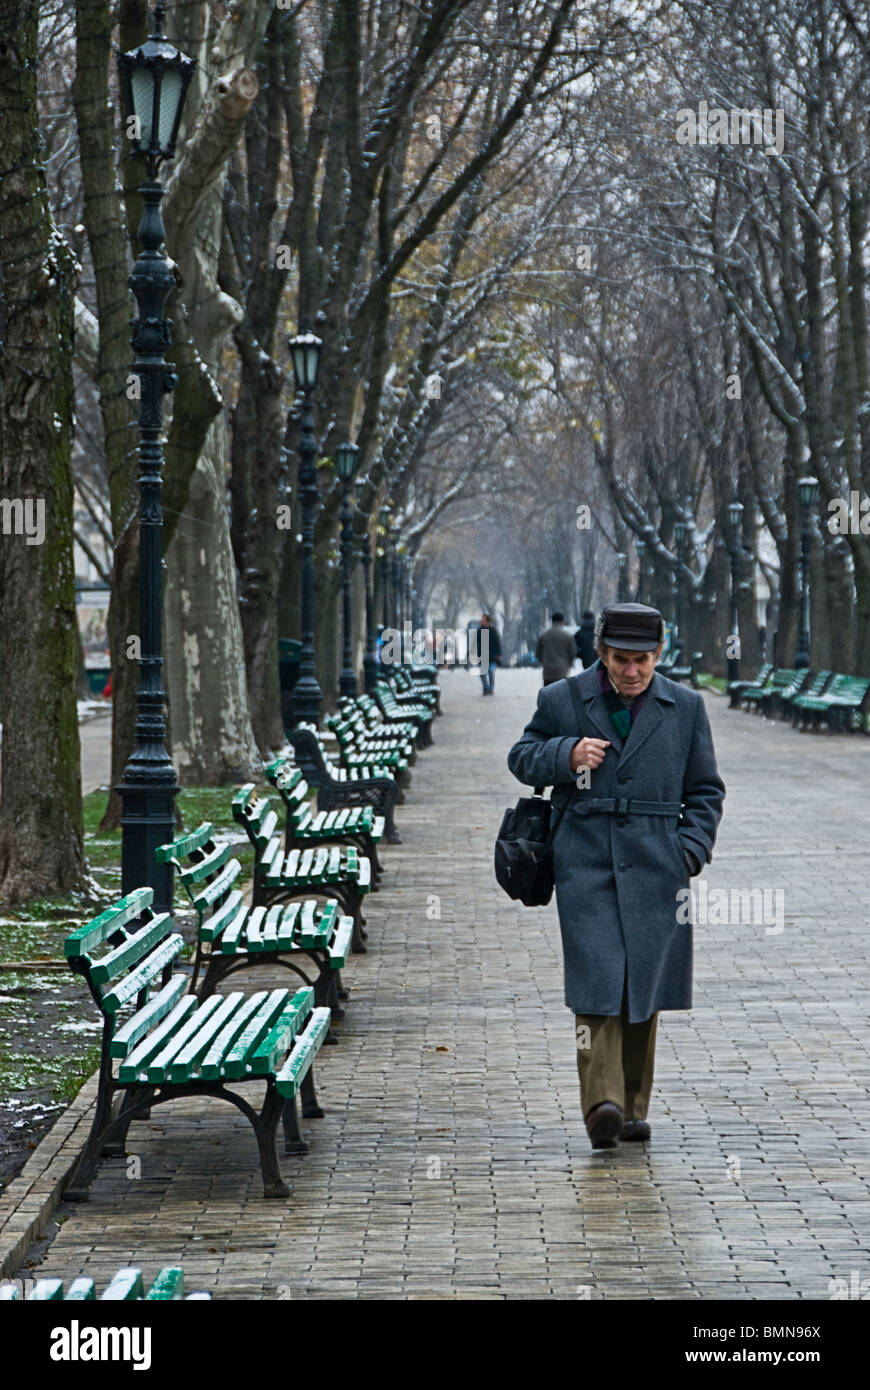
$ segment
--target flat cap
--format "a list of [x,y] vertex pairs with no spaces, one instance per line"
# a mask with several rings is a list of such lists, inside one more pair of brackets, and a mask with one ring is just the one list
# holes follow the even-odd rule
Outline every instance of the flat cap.
[[624,603],[604,607],[599,642],[615,648],[638,652],[654,650],[664,639],[664,621],[660,612],[652,607],[635,603]]

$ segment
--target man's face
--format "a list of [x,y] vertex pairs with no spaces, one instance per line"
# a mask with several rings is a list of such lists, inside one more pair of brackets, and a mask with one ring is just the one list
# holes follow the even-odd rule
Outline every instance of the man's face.
[[661,643],[655,650],[644,652],[637,652],[618,649],[603,645],[598,647],[598,654],[618,692],[624,696],[634,698],[646,689],[654,674],[656,664],[661,657],[662,648]]

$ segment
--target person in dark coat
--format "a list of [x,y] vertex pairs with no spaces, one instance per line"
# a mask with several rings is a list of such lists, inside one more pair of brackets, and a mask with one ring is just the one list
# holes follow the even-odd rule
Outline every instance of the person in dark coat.
[[481,619],[480,642],[481,678],[483,686],[483,695],[495,695],[494,684],[496,667],[502,665],[502,647],[500,635],[493,622],[490,614],[484,613]]
[[543,684],[547,685],[570,674],[575,657],[575,649],[572,637],[564,627],[564,614],[560,611],[554,611],[551,616],[551,626],[539,635],[536,648],[536,660],[542,664]]
[[703,695],[655,673],[665,631],[661,613],[642,604],[617,604],[604,609],[595,632],[598,660],[592,668],[541,689],[535,713],[508,755],[508,767],[522,784],[552,787],[553,808],[563,808],[553,844],[553,867],[564,958],[565,1002],[575,1015],[582,1112],[593,1148],[614,1148],[617,1139],[649,1139],[651,1131],[646,1119],[653,1077],[656,1025],[659,1011],[690,1009],[692,1004],[692,922],[684,921],[687,881],[711,860],[725,792],[717,766]]
[[595,625],[595,614],[590,610],[585,610],[582,615],[580,625],[574,633],[574,641],[577,654],[581,661],[584,670],[593,665],[597,658],[596,654],[594,633]]

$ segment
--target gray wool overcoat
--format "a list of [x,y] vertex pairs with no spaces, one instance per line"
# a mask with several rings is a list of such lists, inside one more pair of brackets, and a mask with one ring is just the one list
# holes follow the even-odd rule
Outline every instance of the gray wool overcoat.
[[[567,677],[541,689],[535,714],[508,754],[508,768],[524,785],[552,787],[553,807],[565,806],[554,840],[553,859],[557,904],[563,944],[566,1004],[576,1014],[619,1015],[626,977],[630,1022],[641,1022],[660,1010],[689,1009],[692,1004],[692,923],[678,921],[678,892],[690,883],[683,845],[703,864],[710,862],[726,788],[718,773],[709,722],[702,696],[655,673],[642,707],[624,743],[612,723],[598,680],[599,661],[580,675]],[[601,767],[591,771],[591,786],[579,791],[568,761],[575,742],[584,736],[610,740]],[[639,813],[620,803],[620,815],[594,810],[588,802],[615,798],[681,805],[673,814]],[[576,683],[584,716],[580,727],[568,683]]]

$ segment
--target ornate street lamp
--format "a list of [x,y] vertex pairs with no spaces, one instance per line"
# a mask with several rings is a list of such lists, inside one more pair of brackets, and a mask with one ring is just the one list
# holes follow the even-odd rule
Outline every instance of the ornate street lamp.
[[808,669],[810,664],[810,570],[811,520],[812,510],[817,500],[819,485],[818,480],[811,476],[805,476],[798,479],[797,487],[802,510],[800,575],[801,589],[801,610],[798,648],[795,663],[796,669]]
[[379,665],[377,653],[377,638],[374,608],[373,561],[370,532],[370,518],[366,517],[361,542],[361,556],[364,572],[365,600],[366,641],[363,665],[363,677],[365,693],[371,694],[379,677]]
[[391,592],[392,602],[392,625],[401,635],[402,603],[401,578],[401,563],[399,555],[399,527],[393,523],[390,527],[390,542],[391,546],[390,557]]
[[317,447],[313,419],[312,397],[317,385],[323,341],[305,328],[302,333],[288,339],[288,344],[292,359],[297,395],[301,393],[303,398],[299,444],[299,493],[302,510],[302,644],[300,658],[299,677],[293,691],[293,723],[319,723],[322,695],[315,669],[315,605],[313,552],[314,548],[314,520],[318,499],[316,468]]
[[738,571],[741,536],[743,505],[736,499],[727,505],[728,530],[727,543],[730,560],[730,588],[729,597],[730,613],[729,654],[727,660],[728,685],[739,680],[739,651],[740,647],[739,628],[739,610],[738,597],[739,575]]
[[357,445],[348,442],[338,446],[336,453],[338,471],[342,484],[341,528],[340,547],[342,570],[343,610],[343,666],[339,680],[339,688],[341,696],[355,696],[357,692],[357,681],[353,664],[351,594],[351,567],[353,556],[353,512],[350,502],[350,489],[358,463],[359,450]]
[[122,781],[116,788],[122,799],[122,891],[125,895],[140,886],[151,886],[155,911],[170,911],[173,904],[173,866],[156,864],[155,848],[172,839],[175,831],[174,799],[179,789],[176,772],[165,747],[165,691],[162,678],[162,396],[175,388],[178,378],[165,361],[165,349],[171,344],[170,321],[164,316],[165,302],[176,281],[163,247],[165,234],[160,211],[164,190],[156,174],[162,163],[173,158],[185,97],[196,64],[166,41],[161,32],[165,9],[160,3],[154,9],[154,31],[145,44],[118,57],[131,152],[143,159],[147,176],[137,189],[144,207],[137,234],[141,249],[128,281],[137,301],[138,316],[132,323],[131,342],[135,357],[132,371],[139,388],[139,557],[140,647],[135,748],[126,765]]
[[646,548],[646,541],[638,537],[636,541],[636,548],[638,564],[638,574],[635,598],[635,602],[639,603],[643,602],[644,559]]
[[626,602],[626,573],[627,555],[623,552],[618,552],[616,556],[618,568],[618,602],[622,603]]
[[674,606],[674,628],[672,646],[674,654],[683,647],[680,636],[681,620],[682,577],[684,545],[687,527],[683,521],[677,520],[674,526],[674,534],[676,545],[676,560],[673,572]]

